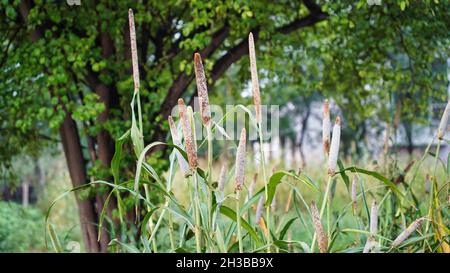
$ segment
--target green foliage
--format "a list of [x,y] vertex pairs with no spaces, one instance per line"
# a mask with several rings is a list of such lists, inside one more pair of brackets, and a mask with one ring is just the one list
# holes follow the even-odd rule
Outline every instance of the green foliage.
[[[96,136],[100,129],[105,129],[116,139],[129,127],[129,106],[132,87],[127,30],[127,9],[134,8],[138,32],[138,48],[141,67],[141,92],[144,121],[153,126],[145,126],[145,142],[154,140],[161,130],[167,130],[160,116],[161,106],[169,90],[180,73],[192,76],[192,53],[208,46],[217,32],[224,27],[229,28],[226,39],[204,62],[206,70],[210,72],[218,59],[252,30],[259,30],[258,59],[263,98],[273,104],[285,105],[290,100],[299,112],[312,101],[307,98],[333,97],[343,111],[348,124],[355,130],[365,120],[375,116],[387,122],[392,119],[395,102],[400,99],[403,104],[402,117],[408,120],[424,121],[428,113],[427,103],[431,100],[445,101],[445,59],[449,54],[448,24],[446,19],[450,16],[446,1],[382,1],[382,5],[368,5],[366,0],[321,2],[316,1],[329,16],[325,21],[287,35],[278,32],[276,28],[308,15],[310,11],[300,2],[246,1],[241,2],[227,1],[170,1],[143,3],[132,1],[121,1],[113,4],[106,1],[85,1],[79,6],[64,5],[56,1],[37,1],[30,10],[25,25],[19,11],[20,1],[2,1],[1,8],[1,51],[5,54],[0,66],[1,160],[3,167],[9,163],[12,156],[23,153],[36,153],[51,142],[66,114],[70,113],[78,124],[81,137]],[[248,83],[248,61],[245,57],[224,76],[218,80],[211,92],[214,104],[228,103],[233,97],[240,102],[250,102],[249,98],[241,99],[240,92]],[[116,94],[108,120],[103,123],[97,122],[98,115],[106,108],[96,90],[99,84],[105,84],[111,94]],[[38,33],[41,37],[36,42],[29,38]],[[185,94],[190,95],[194,88],[188,87]],[[361,134],[348,133],[362,139]],[[103,45],[100,37],[107,37]],[[288,130],[282,134],[293,134]],[[293,113],[288,111],[286,117]]]
[[[189,84],[192,80],[192,56],[195,51],[204,50],[210,52],[204,62],[207,72],[211,72],[219,59],[252,31],[258,31],[258,61],[263,101],[283,105],[291,100],[297,110],[324,96],[333,98],[342,109],[346,122],[352,130],[361,130],[356,133],[347,131],[343,138],[348,142],[350,136],[362,139],[366,120],[375,117],[375,123],[392,121],[396,102],[402,102],[402,119],[423,123],[428,114],[429,101],[446,101],[445,62],[449,52],[448,24],[449,12],[446,1],[382,1],[382,5],[368,5],[365,0],[317,2],[328,15],[326,20],[286,35],[280,28],[311,13],[304,3],[297,1],[153,1],[84,1],[81,6],[71,7],[56,1],[35,1],[24,19],[19,6],[29,1],[15,1],[0,2],[0,50],[3,54],[0,59],[0,165],[8,169],[14,157],[25,153],[33,157],[38,156],[43,147],[53,143],[64,118],[74,118],[81,139],[84,155],[88,159],[87,142],[97,137],[103,129],[116,140],[131,127],[130,135],[139,161],[133,191],[139,191],[142,185],[158,189],[145,197],[145,204],[152,206],[154,192],[163,192],[168,205],[155,212],[162,220],[166,211],[190,220],[190,214],[164,188],[164,178],[158,177],[158,171],[168,166],[169,161],[157,159],[166,155],[163,151],[157,151],[149,160],[141,152],[147,143],[164,140],[166,128],[161,106],[167,99],[178,78],[185,79],[186,84],[176,96],[191,97],[195,88]],[[127,25],[127,11],[130,7],[135,11],[141,71],[141,86],[140,95],[145,126],[136,127],[136,121],[130,122],[131,113],[129,107],[133,85],[131,78]],[[235,64],[210,90],[215,103],[250,102],[250,96],[243,97],[241,92],[249,83],[248,62],[246,58]],[[118,183],[134,166],[135,159],[131,152],[132,148],[124,144],[120,165],[115,159],[112,173],[116,182],[105,185],[118,187]],[[87,165],[90,169],[88,175],[97,179],[111,176],[110,169],[93,158]],[[376,178],[393,189],[392,182],[383,176],[360,169],[352,169]],[[271,185],[271,199],[274,195],[282,177],[276,175]],[[220,31],[225,31],[226,37],[216,46],[210,47]],[[190,233],[180,226],[182,246]],[[231,227],[223,241],[229,243],[233,232]],[[292,112],[287,111],[284,123],[289,124],[288,118]],[[400,207],[394,212],[405,213],[406,208]],[[120,189],[133,196],[131,188]],[[133,198],[129,198],[130,205],[138,207]],[[161,198],[154,198],[156,205],[161,205]],[[101,113],[109,116],[100,123]],[[282,246],[287,243],[281,240],[274,243]],[[272,233],[265,237],[270,244]],[[287,131],[283,134],[292,136],[292,132]],[[205,177],[199,173],[200,182]],[[154,219],[147,219],[151,225]]]
[[[107,200],[116,192],[128,193],[133,197],[137,215],[136,223],[141,229],[139,240],[124,237],[112,239],[110,246],[114,247],[113,251],[138,252],[154,252],[163,251],[186,252],[194,251],[201,252],[231,252],[242,251],[260,252],[264,251],[289,252],[300,246],[303,252],[315,252],[315,242],[321,240],[321,236],[298,234],[292,235],[291,227],[298,218],[307,229],[312,223],[306,222],[298,204],[298,199],[314,219],[315,231],[323,237],[327,237],[328,244],[321,248],[320,252],[362,252],[362,245],[370,246],[371,240],[376,240],[375,252],[449,252],[446,240],[449,231],[439,228],[446,225],[441,215],[447,212],[447,208],[441,207],[439,192],[447,187],[447,183],[437,183],[437,159],[439,148],[435,155],[433,189],[436,193],[428,194],[430,201],[428,208],[423,201],[423,206],[419,207],[412,188],[415,174],[402,184],[395,184],[392,179],[393,173],[385,174],[357,167],[344,168],[343,162],[339,162],[340,176],[347,187],[344,194],[336,195],[338,175],[334,177],[326,173],[327,165],[316,167],[328,180],[325,191],[321,191],[324,185],[316,183],[303,172],[297,174],[282,170],[274,171],[269,179],[263,178],[264,187],[254,194],[246,187],[242,189],[236,188],[228,193],[212,186],[200,168],[194,168],[189,176],[179,176],[179,183],[187,184],[187,191],[181,191],[185,198],[189,194],[189,201],[184,206],[173,192],[175,188],[172,180],[176,177],[175,160],[180,159],[173,154],[169,158],[169,173],[157,173],[147,159],[147,152],[153,147],[167,144],[163,142],[154,142],[136,151],[136,173],[133,181],[117,182],[118,161],[123,154],[121,148],[116,151],[113,173],[116,173],[114,184],[104,181],[97,181],[66,191],[51,204],[46,216],[46,225],[51,211],[58,200],[72,192],[99,184],[109,186],[111,190]],[[281,214],[273,209],[272,202],[283,184],[290,186],[290,197],[282,199],[286,206]],[[417,220],[426,222],[426,228],[415,227],[419,232],[419,237],[414,233],[408,235],[408,240],[401,235],[408,223],[413,223]],[[128,139],[137,147],[141,140],[127,131],[117,143],[118,147]],[[309,209],[309,204],[318,198],[323,198],[319,215],[314,215]],[[348,186],[350,179],[347,173],[353,172],[358,183],[349,198]],[[249,115],[250,126],[258,126],[249,109],[244,106],[237,106]],[[255,215],[259,215],[256,222],[251,221],[253,215],[252,204],[260,200]],[[190,108],[188,113],[191,127],[200,116],[192,113]],[[57,234],[53,233],[51,237],[56,251],[60,251]],[[293,217],[289,214],[291,202],[294,202],[298,217]],[[378,207],[369,211],[368,198],[378,202]],[[99,232],[103,225],[107,201],[100,216]],[[445,165],[438,181],[448,181]],[[264,192],[266,200],[266,214],[262,215],[262,196]],[[263,171],[271,166],[262,161],[261,166]],[[133,109],[132,126],[136,126],[136,116]],[[240,206],[242,193],[247,195],[242,207]],[[260,170],[251,164],[247,163],[252,172]],[[230,209],[227,203],[235,203],[236,210]],[[167,246],[167,237],[161,234],[168,234],[171,247]],[[348,232],[359,236],[348,237]],[[431,140],[424,157],[428,154],[428,149],[433,141]],[[291,182],[300,182],[307,187],[301,188],[299,183]],[[372,221],[377,218],[376,229]],[[175,150],[181,148],[168,144]],[[423,159],[415,166],[421,167]],[[145,215],[141,223],[139,215]],[[407,193],[411,193],[414,204]],[[322,226],[326,222],[326,233]],[[283,239],[290,232],[288,240]],[[192,241],[195,236],[195,249]],[[136,127],[136,132],[143,129]],[[154,179],[150,183],[148,177]],[[311,246],[307,244],[311,238]],[[308,194],[308,200],[303,196]],[[352,207],[353,215],[349,213]]]
[[43,238],[44,226],[43,215],[40,210],[33,208],[24,209],[21,205],[14,203],[1,201],[0,206],[0,252],[18,252],[41,251],[44,249],[44,242]]

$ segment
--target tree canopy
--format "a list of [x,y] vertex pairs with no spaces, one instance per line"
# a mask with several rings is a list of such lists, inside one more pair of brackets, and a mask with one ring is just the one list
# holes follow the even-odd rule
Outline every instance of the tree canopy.
[[[0,129],[0,165],[7,169],[15,155],[38,155],[42,148],[58,142],[62,142],[73,184],[79,186],[89,181],[89,175],[107,179],[110,175],[108,169],[114,153],[114,141],[129,128],[130,103],[132,96],[131,55],[127,11],[132,8],[135,14],[140,69],[145,141],[165,140],[167,129],[166,119],[179,97],[183,97],[190,101],[194,95],[192,60],[195,52],[199,52],[203,58],[213,102],[219,104],[232,99],[243,100],[239,94],[249,84],[248,58],[241,58],[248,53],[247,34],[252,31],[256,40],[259,71],[262,84],[263,101],[284,105],[289,101],[301,107],[310,96],[333,97],[351,126],[356,127],[372,116],[384,122],[392,122],[398,101],[402,104],[401,114],[404,119],[429,115],[428,101],[446,101],[446,62],[450,49],[449,33],[450,13],[448,1],[379,1],[324,1],[126,1],[82,0],[80,5],[69,5],[64,1],[12,0],[0,2]],[[93,211],[92,204],[79,202],[80,207]]]

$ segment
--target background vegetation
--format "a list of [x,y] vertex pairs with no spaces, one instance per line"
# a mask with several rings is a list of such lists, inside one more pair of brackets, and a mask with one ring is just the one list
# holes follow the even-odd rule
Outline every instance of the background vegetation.
[[[211,102],[222,105],[229,103],[251,104],[251,96],[243,94],[249,89],[249,69],[247,36],[250,31],[255,35],[262,95],[265,102],[286,106],[282,116],[282,139],[291,138],[296,146],[305,146],[307,142],[290,122],[294,114],[304,126],[317,102],[326,97],[332,99],[344,121],[342,152],[353,160],[364,157],[368,158],[366,136],[371,129],[382,135],[387,125],[396,130],[404,130],[410,152],[414,147],[414,136],[443,112],[441,108],[433,108],[434,103],[447,101],[450,9],[448,1],[381,1],[380,6],[366,1],[186,1],[82,1],[80,6],[70,6],[65,1],[7,0],[0,2],[0,175],[5,192],[13,193],[27,180],[38,190],[34,163],[40,158],[49,163],[40,168],[47,171],[57,164],[46,155],[48,151],[64,153],[71,186],[78,187],[95,180],[112,181],[111,162],[116,151],[115,142],[131,125],[130,103],[132,98],[131,56],[127,11],[131,7],[135,12],[141,82],[140,95],[144,120],[143,133],[145,143],[168,140],[167,117],[180,96],[190,104],[196,92],[192,62],[194,52],[199,52],[203,58],[208,80]],[[108,194],[107,187],[100,185],[78,192],[76,207],[81,220],[81,235],[87,251],[106,251],[112,235],[105,231],[100,242],[96,240],[98,231],[95,227]],[[67,187],[68,175],[62,179],[46,178],[31,207],[41,208],[35,214],[44,214],[56,191]],[[125,177],[132,177],[136,169],[131,143],[126,142],[119,171]],[[168,170],[168,149],[154,149],[148,161],[157,171]],[[117,217],[117,201],[113,196],[107,210],[108,220]],[[73,202],[67,204],[70,226],[77,226]],[[134,222],[132,199],[123,201],[129,211],[128,220]],[[62,219],[57,231],[70,231]],[[401,170],[409,163],[409,158],[394,169]],[[28,247],[11,247],[14,251],[22,251]],[[37,243],[31,248],[42,249],[42,245]]]

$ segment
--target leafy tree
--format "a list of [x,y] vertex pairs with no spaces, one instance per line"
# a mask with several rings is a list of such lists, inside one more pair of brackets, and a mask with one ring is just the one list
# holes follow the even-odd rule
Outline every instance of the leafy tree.
[[[444,100],[444,71],[432,68],[443,63],[449,52],[449,13],[447,1],[382,1],[381,5],[369,5],[367,1],[173,1],[125,1],[85,0],[79,5],[68,6],[64,1],[11,0],[0,2],[0,32],[1,38],[0,73],[0,155],[1,165],[6,168],[14,157],[24,153],[38,155],[42,148],[59,140],[62,144],[73,185],[81,186],[93,179],[110,179],[109,166],[114,153],[114,140],[129,128],[130,104],[132,93],[131,60],[127,12],[130,7],[135,11],[141,78],[141,98],[146,142],[165,139],[167,130],[166,119],[179,97],[192,98],[195,93],[192,59],[194,52],[201,52],[207,72],[212,97],[222,103],[228,83],[240,90],[249,82],[248,59],[242,57],[248,53],[247,35],[252,30],[258,47],[258,62],[264,98],[277,99],[280,105],[304,92],[301,97],[311,94],[333,97],[343,111],[350,125],[356,127],[370,117],[378,116],[389,122],[397,100],[402,102],[403,116],[413,118],[419,113],[425,113],[428,99]],[[101,242],[97,242],[97,228],[89,223],[96,223],[106,196],[100,189],[92,189],[87,197],[77,197],[85,246],[88,251],[106,251],[109,240],[105,230]],[[108,216],[113,219],[114,199],[108,207]],[[156,151],[153,158],[164,156],[164,151]],[[123,172],[133,168],[131,159]],[[165,161],[159,160],[160,167],[164,167]]]
[[[164,140],[166,135],[165,120],[179,97],[192,95],[191,83],[194,77],[191,62],[194,51],[200,52],[209,71],[211,84],[222,76],[231,65],[247,53],[247,42],[245,38],[251,30],[257,40],[268,41],[276,33],[288,34],[326,19],[327,15],[313,1],[296,2],[284,1],[276,4],[271,1],[159,1],[82,1],[80,6],[70,6],[60,1],[1,1],[2,56],[0,65],[2,71],[0,89],[2,93],[2,152],[6,163],[14,155],[38,150],[58,133],[65,153],[73,186],[81,186],[89,181],[89,175],[106,180],[111,174],[100,170],[108,170],[114,151],[114,140],[129,127],[129,105],[132,93],[130,46],[127,16],[128,8],[134,8],[137,28],[141,77],[141,94],[145,124],[145,141]],[[89,225],[98,221],[98,209],[103,207],[105,194],[97,193],[85,198],[77,197],[85,244],[87,251],[105,251],[108,243],[107,235],[99,244],[95,225]],[[111,218],[114,207],[113,201],[108,211]]]

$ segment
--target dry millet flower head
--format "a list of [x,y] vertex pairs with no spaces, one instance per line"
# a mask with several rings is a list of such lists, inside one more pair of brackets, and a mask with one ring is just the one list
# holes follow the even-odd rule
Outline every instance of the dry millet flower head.
[[237,148],[235,168],[235,187],[236,191],[240,191],[242,188],[244,183],[245,175],[245,171],[246,149],[246,131],[244,127],[241,132],[238,148]]
[[323,116],[323,122],[322,126],[323,132],[322,131],[323,141],[323,145],[324,151],[327,155],[329,154],[330,146],[330,139],[331,125],[329,109],[329,103],[328,99],[325,99],[324,103]]
[[169,126],[172,138],[175,145],[180,146],[181,146],[181,141],[179,137],[177,129],[173,119],[172,116],[169,115],[168,118]]
[[179,111],[180,118],[182,125],[183,136],[185,140],[185,146],[188,159],[190,168],[195,169],[198,165],[197,153],[196,148],[188,115],[186,106],[183,99],[180,98],[178,101]]
[[351,192],[352,205],[354,210],[356,210],[357,204],[357,186],[358,180],[356,176],[355,176],[352,181]]
[[262,119],[261,114],[261,101],[260,94],[258,77],[257,72],[256,58],[254,41],[253,34],[250,32],[248,39],[249,46],[250,66],[251,74],[252,86],[252,90],[257,121],[260,125]]
[[274,195],[272,201],[270,205],[270,208],[272,212],[275,212],[277,208],[277,200],[276,195]]
[[[169,115],[168,120],[171,134],[174,145],[178,146],[178,147],[182,148],[181,140],[178,134],[178,132],[174,122],[172,116]],[[175,153],[181,170],[185,177],[189,175],[189,168],[188,164],[185,159],[177,149],[175,149]]]
[[321,253],[327,253],[328,245],[328,240],[327,236],[324,232],[321,221],[319,213],[316,205],[314,201],[311,204],[311,213],[314,226],[317,237],[318,246],[320,254]]
[[199,53],[194,53],[194,67],[197,87],[200,107],[200,111],[202,119],[204,125],[208,125],[211,118],[211,114],[209,104],[208,92],[207,87],[207,83],[201,57]]
[[137,92],[139,91],[140,85],[139,71],[138,64],[137,50],[136,39],[135,24],[133,10],[129,8],[129,25],[130,39],[131,49],[132,61],[132,65],[134,84],[134,91]]
[[370,218],[370,235],[368,238],[364,248],[363,253],[367,253],[370,252],[375,249],[378,245],[378,243],[375,236],[377,234],[378,228],[378,206],[376,202],[377,201],[373,201],[371,209]]
[[339,150],[341,129],[340,118],[341,117],[337,117],[336,120],[335,124],[333,128],[333,133],[331,141],[329,157],[328,164],[328,174],[332,177],[335,173],[336,168],[337,164]]
[[444,138],[447,128],[448,120],[450,112],[450,99],[447,104],[441,119],[438,131],[438,139],[441,140]]
[[250,185],[248,189],[248,191],[249,199],[253,194],[254,190],[256,186],[258,174],[256,172],[253,177],[252,183]]
[[363,250],[363,253],[377,252],[378,250],[379,245],[378,241],[377,241],[375,236],[371,234],[368,238]]
[[370,218],[370,233],[373,234],[377,234],[378,228],[378,205],[376,201],[373,201],[371,209]]
[[265,196],[261,196],[258,203],[256,210],[255,217],[255,221],[258,225],[260,223],[262,214],[263,208],[265,201]]
[[224,190],[226,177],[226,173],[227,169],[225,164],[222,166],[219,178],[218,185],[218,190],[221,192],[225,191]]
[[421,226],[423,221],[427,219],[424,217],[417,219],[407,227],[404,231],[400,233],[396,239],[394,241],[391,246],[391,248],[395,248],[397,247],[405,240],[417,229]]

